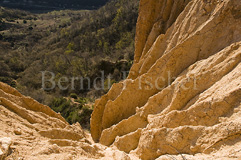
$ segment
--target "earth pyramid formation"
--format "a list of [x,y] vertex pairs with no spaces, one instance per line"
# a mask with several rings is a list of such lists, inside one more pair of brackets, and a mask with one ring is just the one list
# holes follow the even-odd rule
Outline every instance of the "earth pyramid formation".
[[135,47],[135,60],[127,79],[119,83],[113,85],[109,92],[100,99],[96,101],[91,120],[91,134],[95,142],[99,142],[107,146],[113,146],[124,152],[134,154],[143,159],[154,159],[163,155],[169,154],[173,155],[182,153],[191,155],[200,154],[212,155],[226,146],[235,146],[234,151],[222,152],[223,156],[228,156],[241,149],[241,53],[241,4],[239,0],[140,0],[139,16],[137,24]]

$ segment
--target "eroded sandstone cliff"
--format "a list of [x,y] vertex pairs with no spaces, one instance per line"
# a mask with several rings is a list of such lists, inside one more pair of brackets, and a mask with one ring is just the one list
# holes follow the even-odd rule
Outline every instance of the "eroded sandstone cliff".
[[24,160],[52,160],[54,159],[63,160],[80,159],[78,160],[91,159],[130,159],[128,155],[121,151],[110,149],[101,145],[93,143],[88,133],[83,130],[79,124],[69,125],[60,114],[58,114],[53,111],[47,106],[43,105],[28,97],[23,96],[16,90],[5,84],[0,82],[0,159],[13,160],[13,159]]
[[[241,143],[241,31],[241,0],[141,0],[136,35],[136,42],[135,61],[127,79],[117,84],[114,84],[108,93],[95,103],[95,108],[91,120],[91,134],[94,140],[108,146],[112,146],[128,153],[132,153],[142,159],[154,159],[160,157],[166,159],[162,155],[170,154],[175,155],[182,153],[192,155],[201,153],[215,158],[231,158],[240,157]],[[228,151],[227,146],[233,146],[232,151]],[[215,154],[218,152],[223,154]]]

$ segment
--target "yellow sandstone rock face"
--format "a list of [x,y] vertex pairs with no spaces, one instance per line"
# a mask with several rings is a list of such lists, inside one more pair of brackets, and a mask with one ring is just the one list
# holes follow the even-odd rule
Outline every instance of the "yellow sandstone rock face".
[[107,150],[107,147],[93,143],[88,133],[84,132],[79,124],[69,125],[60,114],[58,114],[53,111],[47,106],[43,105],[28,97],[23,96],[16,90],[5,84],[0,82],[0,159],[13,159],[36,160],[44,160],[48,159],[51,160],[55,159],[62,160],[80,159],[78,160],[89,159],[130,159],[126,153],[113,149]]
[[[186,157],[195,158],[190,155],[206,154],[198,156],[200,159],[213,157],[230,158],[241,157],[241,42],[241,5],[240,0],[182,0],[178,1],[172,0],[141,0],[136,35],[136,42],[135,61],[127,79],[113,86],[108,93],[95,103],[95,108],[91,118],[91,135],[95,141],[135,155],[142,159],[168,159],[165,154],[177,155],[181,153],[187,154]],[[235,148],[224,148],[231,145]]]

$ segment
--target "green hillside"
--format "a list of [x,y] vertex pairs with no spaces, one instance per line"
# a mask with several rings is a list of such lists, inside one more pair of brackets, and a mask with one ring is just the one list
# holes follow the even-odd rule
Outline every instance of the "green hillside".
[[[49,105],[53,104],[54,98],[69,97],[71,93],[75,93],[79,97],[87,97],[88,101],[90,102],[107,92],[109,88],[107,84],[107,76],[111,76],[110,83],[117,82],[124,78],[123,71],[129,71],[131,65],[133,60],[135,29],[138,13],[138,0],[131,1],[123,0],[113,1],[108,3],[100,9],[91,11],[87,10],[75,11],[67,10],[50,12],[45,14],[34,14],[24,11],[8,9],[1,7],[0,12],[0,81],[7,83],[21,91],[24,94],[32,97],[42,103]],[[92,85],[95,80],[95,78],[102,76],[100,71],[104,71],[104,89],[96,90],[91,85],[88,89],[88,81],[83,81],[83,84],[76,82],[74,89],[69,87],[63,90],[56,86],[53,90],[44,91],[42,88],[42,71],[48,71],[55,74],[54,80],[57,84],[61,77],[89,77]],[[65,117],[69,117],[72,111],[65,111]],[[71,116],[69,122],[76,122]],[[63,83],[63,87],[68,85],[68,83]],[[99,81],[96,86],[101,87]]]

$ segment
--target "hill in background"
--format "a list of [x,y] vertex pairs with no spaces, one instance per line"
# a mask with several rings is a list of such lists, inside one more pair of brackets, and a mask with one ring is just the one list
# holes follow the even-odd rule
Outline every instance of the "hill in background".
[[69,1],[61,0],[53,0],[55,1],[45,0],[40,1],[36,0],[1,0],[0,2],[0,6],[16,9],[20,9],[33,12],[35,13],[52,11],[55,10],[72,9],[76,10],[85,9],[96,9],[106,4],[107,1],[108,3],[108,0],[67,0]]

